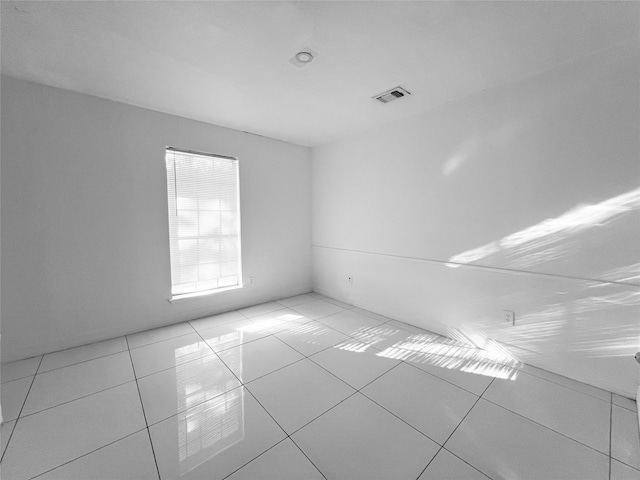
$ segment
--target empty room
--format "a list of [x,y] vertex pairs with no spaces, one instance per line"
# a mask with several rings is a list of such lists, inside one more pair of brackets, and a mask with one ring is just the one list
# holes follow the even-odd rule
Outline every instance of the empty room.
[[347,480],[640,480],[640,440],[637,401],[640,391],[640,2],[432,1],[1,1],[0,190],[1,479],[6,480],[342,479]]

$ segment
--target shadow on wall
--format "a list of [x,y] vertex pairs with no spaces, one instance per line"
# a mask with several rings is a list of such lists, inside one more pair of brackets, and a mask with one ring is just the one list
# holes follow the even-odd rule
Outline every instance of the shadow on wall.
[[[615,264],[630,257],[630,250],[640,252],[640,188],[593,205],[585,205],[579,206],[555,218],[545,220],[533,226],[509,235],[503,238],[453,256],[449,260],[449,266],[454,268],[462,264],[472,264],[505,268],[516,270],[543,271],[547,272],[554,271],[578,271],[585,262],[592,267],[589,276],[591,278],[640,286],[640,262],[625,265]],[[595,267],[594,256],[603,263]],[[602,258],[602,252],[613,252],[608,257]],[[602,269],[605,264],[608,268]]]
[[[597,204],[579,206],[555,218],[549,219],[490,243],[451,257],[447,266],[454,268],[467,264],[541,273],[556,271],[567,272],[585,272],[584,266],[589,265],[588,274],[593,280],[551,275],[550,289],[507,288],[496,293],[496,303],[521,306],[515,328],[499,328],[493,336],[502,342],[533,352],[580,362],[596,361],[589,368],[597,368],[597,362],[605,358],[615,361],[631,358],[640,345],[640,262],[629,263],[629,259],[640,259],[640,187]],[[484,326],[494,329],[490,319]],[[533,290],[536,294],[535,303],[530,297]]]
[[[574,355],[579,354],[581,358],[588,359],[623,357],[630,357],[640,344],[640,291],[622,290],[611,291],[611,285],[584,282],[579,292],[565,301],[559,301],[557,295],[550,296],[548,305],[542,310],[525,314],[519,317],[517,327],[503,332],[500,336],[500,340],[533,351],[544,351],[548,354]],[[615,322],[610,320],[615,317]]]

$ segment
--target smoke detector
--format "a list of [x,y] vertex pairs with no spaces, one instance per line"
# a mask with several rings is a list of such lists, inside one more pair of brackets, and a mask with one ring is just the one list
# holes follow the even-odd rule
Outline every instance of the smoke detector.
[[399,86],[384,92],[373,97],[374,99],[379,101],[383,103],[388,103],[392,101],[396,100],[405,96],[411,95],[411,93]]

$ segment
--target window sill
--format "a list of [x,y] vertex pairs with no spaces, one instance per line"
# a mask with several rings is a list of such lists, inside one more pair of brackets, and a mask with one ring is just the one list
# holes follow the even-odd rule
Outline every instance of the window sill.
[[171,303],[178,302],[189,299],[196,298],[204,297],[226,292],[243,288],[243,285],[236,285],[234,286],[205,291],[192,293],[182,294],[172,296],[168,301]]

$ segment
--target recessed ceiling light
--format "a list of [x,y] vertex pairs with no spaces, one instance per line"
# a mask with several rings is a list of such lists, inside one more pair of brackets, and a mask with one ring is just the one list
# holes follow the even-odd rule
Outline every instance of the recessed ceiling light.
[[301,50],[290,58],[289,62],[298,68],[305,67],[313,61],[318,58],[318,53],[314,50],[308,46],[304,46]]
[[296,60],[297,60],[302,63],[308,63],[312,61],[313,57],[312,53],[304,51],[301,51],[295,55]]

